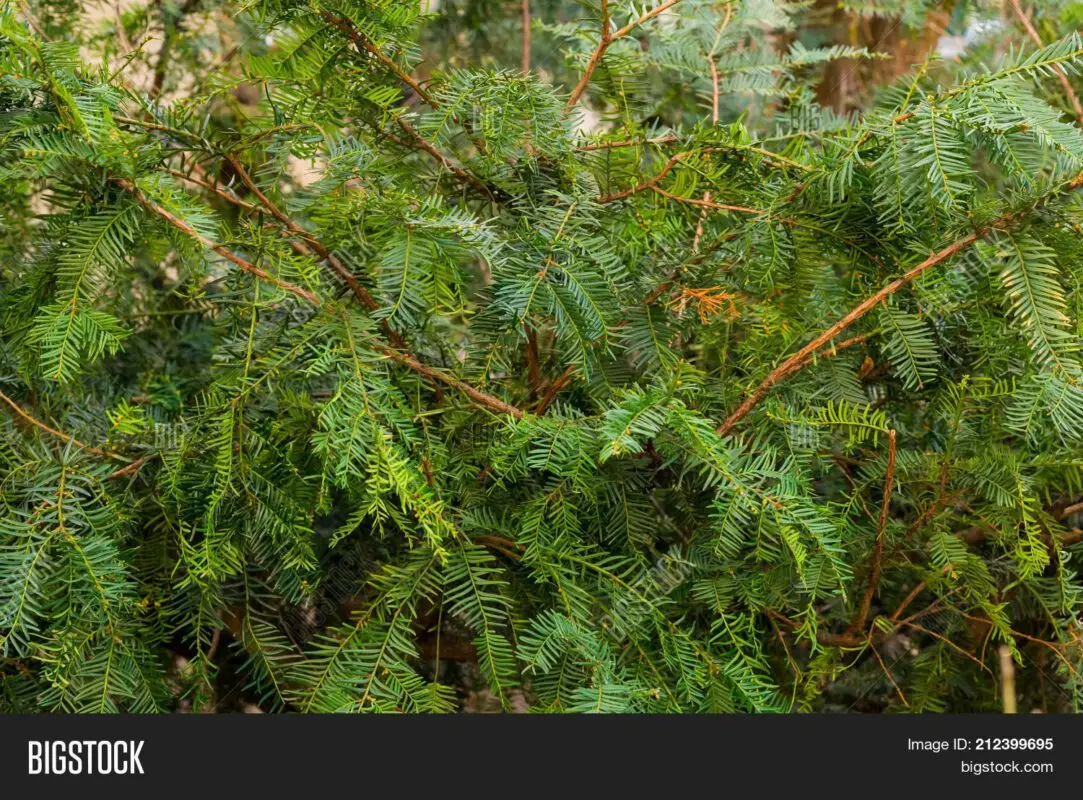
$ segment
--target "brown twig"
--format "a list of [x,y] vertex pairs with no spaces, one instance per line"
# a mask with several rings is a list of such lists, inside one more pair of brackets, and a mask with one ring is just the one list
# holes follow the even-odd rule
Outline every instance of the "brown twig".
[[1059,518],[1062,519],[1073,514],[1083,511],[1083,501],[1066,507],[1059,512]]
[[115,183],[131,195],[146,210],[156,215],[202,244],[209,249],[217,253],[245,271],[316,306],[322,305],[320,299],[313,293],[301,287],[274,277],[261,268],[233,253],[227,248],[205,237],[186,222],[150,200],[146,195],[127,179],[115,179]]
[[[1055,65],[1051,68],[1057,76],[1074,111],[1079,122],[1083,126],[1083,105],[1075,92],[1067,75],[1059,65]],[[1022,8],[1018,0],[1010,0],[1013,10],[1032,40],[1038,48],[1043,47],[1042,39],[1029,18]]]
[[139,458],[109,474],[106,479],[109,480],[114,480],[134,474],[143,466],[148,462],[157,458],[157,454],[151,455]]
[[[57,438],[70,443],[91,454],[116,460],[127,460],[121,454],[86,444],[75,438],[42,422],[34,417],[17,403],[1,391],[0,399],[14,410],[18,416],[25,421]],[[152,455],[136,459],[106,476],[106,480],[114,480],[134,473],[148,461],[156,457]]]
[[[715,206],[688,198],[684,198],[666,193],[656,187],[678,163],[691,156],[699,154],[704,155],[724,151],[747,152],[758,154],[771,162],[771,166],[777,168],[791,167],[803,171],[811,171],[810,167],[760,147],[740,145],[715,145],[697,150],[684,151],[673,155],[656,175],[630,188],[597,197],[595,201],[602,205],[624,199],[649,189],[654,189],[675,200],[712,208],[727,208],[723,205]],[[612,147],[625,146],[640,143],[657,143],[669,140],[664,137],[659,139],[613,143]],[[590,150],[609,149],[608,144],[585,145],[581,150]],[[750,211],[740,207],[733,207],[733,210]]]
[[712,84],[712,121],[714,125],[718,125],[719,115],[720,94],[719,87],[719,75],[714,57],[708,57],[708,62],[710,69]]
[[877,590],[881,573],[885,533],[893,490],[896,460],[896,431],[892,428],[888,433],[888,452],[882,503],[868,584],[857,612],[850,626],[851,631],[864,630],[872,600]]
[[[441,103],[415,79],[382,51],[377,45],[355,27],[351,20],[343,17],[337,17],[329,12],[323,10],[319,12],[322,17],[341,31],[360,49],[370,54],[406,84],[423,100],[434,109],[441,108]],[[486,152],[487,148],[485,142],[475,136],[470,125],[453,113],[450,118],[462,127],[479,151]],[[414,132],[413,136],[419,136]]]
[[609,149],[613,149],[654,144],[665,144],[678,141],[679,137],[675,135],[666,135],[659,137],[631,140],[624,140],[596,143],[582,146],[577,149],[583,152],[588,152]]
[[[890,621],[898,621],[902,614],[917,597],[927,586],[927,581],[921,581],[916,585],[900,603],[890,617]],[[953,564],[947,564],[941,569],[939,574],[944,574],[953,569]]]
[[357,280],[353,274],[347,269],[340,259],[308,231],[283,212],[258,186],[238,159],[232,155],[227,155],[226,158],[239,178],[265,208],[284,226],[293,234],[303,239],[346,283],[360,301],[371,310],[379,309],[379,304]]
[[492,199],[496,198],[494,192],[478,178],[454,162],[440,151],[420,134],[413,125],[401,116],[397,116],[395,121],[399,126],[413,141],[417,149],[421,149],[460,179],[469,184],[478,191]]
[[438,108],[439,104],[431,94],[425,89],[408,73],[401,68],[390,58],[386,55],[348,20],[321,9],[319,13],[325,20],[345,34],[354,44],[370,54],[405,83],[421,98],[433,108]]
[[390,348],[377,345],[376,347],[387,356],[407,366],[414,371],[424,376],[438,380],[460,391],[472,399],[479,405],[498,413],[508,414],[517,419],[522,419],[525,415],[524,411],[493,396],[489,395],[442,371],[424,364],[412,356]]
[[596,198],[596,203],[605,204],[621,200],[654,187],[683,159],[693,155],[695,151],[686,151],[672,156],[658,173],[651,178],[633,187]]
[[667,0],[616,31],[610,31],[610,24],[608,0],[601,0],[601,33],[598,46],[591,56],[584,71],[568,99],[565,106],[565,112],[570,111],[577,103],[586,89],[597,66],[612,43],[625,36],[637,27],[662,13],[679,2],[681,0]]
[[557,395],[571,380],[574,370],[573,366],[568,366],[561,375],[556,378],[549,386],[545,394],[534,410],[534,415],[541,416],[545,412],[555,399]]
[[91,454],[122,460],[127,460],[117,453],[88,445],[72,436],[54,428],[34,417],[6,394],[0,391],[0,399],[9,406],[20,418],[34,426],[62,440],[70,443]]
[[900,699],[907,708],[909,708],[909,704],[906,698],[898,684],[877,650],[875,646],[870,640],[869,644],[870,648],[884,673],[889,679]]
[[964,250],[988,234],[991,229],[977,231],[963,237],[930,256],[873,295],[867,298],[836,323],[831,326],[769,374],[744,401],[716,430],[721,435],[727,435],[768,393],[772,387],[803,367],[813,353],[866,314],[880,303],[901,289],[927,270]]
[[[142,207],[158,216],[247,272],[287,291],[319,308],[324,308],[324,303],[314,294],[300,287],[273,277],[264,270],[205,237],[185,222],[153,202],[135,186],[125,179],[116,179],[117,185],[130,193]],[[464,393],[479,405],[499,413],[506,413],[518,419],[526,415],[522,410],[486,393],[480,391],[462,381],[439,370],[424,364],[411,355],[379,343],[374,343],[375,349],[422,375],[439,381]]]
[[[249,203],[215,181],[197,164],[192,165],[193,172],[199,172],[201,178],[173,169],[166,169],[168,173],[211,192],[242,209],[252,212],[267,211],[284,226],[288,235],[299,238],[289,238],[288,244],[300,255],[324,260],[343,280],[361,303],[370,310],[378,310],[379,304],[349,271],[337,256],[311,234],[278,208],[256,185],[238,159],[231,155],[225,156],[240,179],[259,201],[261,205]],[[381,326],[394,346],[404,349],[408,349],[405,341],[399,333],[392,328],[386,320],[381,320]]]
[[[715,202],[709,199],[709,193],[702,199],[679,197],[655,185],[646,187],[658,194],[674,201],[709,209],[722,210],[755,215],[765,215],[771,213],[766,210],[749,207]],[[793,224],[793,221],[787,218],[777,217],[780,222]]]
[[215,182],[208,181],[172,168],[166,168],[166,173],[211,192],[237,207],[250,211],[260,211],[259,207],[240,198],[226,188]]

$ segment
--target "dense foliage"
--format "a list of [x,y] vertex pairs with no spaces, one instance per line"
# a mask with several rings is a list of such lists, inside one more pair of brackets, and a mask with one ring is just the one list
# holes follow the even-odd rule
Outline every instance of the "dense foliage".
[[[493,706],[540,711],[963,711],[999,709],[998,648],[1013,656],[1020,710],[1076,711],[1083,704],[1081,603],[1083,233],[1080,2],[1019,2],[666,0],[654,6],[587,1],[254,0],[243,4],[165,0],[85,7],[67,0],[6,1],[0,20],[0,579],[0,710],[448,711]],[[888,35],[911,43],[933,34],[914,64],[881,46]],[[944,27],[966,50],[952,61],[933,55]]]

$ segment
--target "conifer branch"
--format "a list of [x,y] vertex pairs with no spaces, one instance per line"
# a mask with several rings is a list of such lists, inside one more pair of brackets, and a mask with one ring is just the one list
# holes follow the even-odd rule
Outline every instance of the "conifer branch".
[[338,29],[358,47],[371,55],[406,84],[423,100],[433,108],[438,108],[439,104],[433,96],[407,72],[399,67],[396,62],[384,54],[382,50],[365,36],[347,19],[339,17],[328,11],[320,9],[318,13],[329,23]]
[[862,631],[865,627],[872,601],[880,582],[884,544],[884,537],[889,516],[890,506],[894,485],[896,462],[896,431],[892,428],[888,433],[888,452],[881,510],[877,527],[875,544],[867,587],[850,627],[850,631]]
[[161,218],[206,247],[247,272],[316,306],[322,305],[320,299],[310,291],[287,281],[276,278],[261,268],[234,253],[222,245],[214,242],[201,234],[185,222],[149,199],[146,195],[127,179],[115,179],[114,183],[127,192],[145,209]]
[[497,199],[497,194],[478,178],[445,155],[419,133],[415,127],[400,115],[395,118],[396,123],[411,139],[415,148],[423,151],[432,157],[435,161],[448,170],[461,180],[467,183],[480,193],[492,199]]
[[292,233],[300,237],[344,280],[355,295],[368,309],[374,310],[380,307],[375,300],[338,258],[316,238],[287,215],[273,203],[251,178],[241,162],[234,155],[228,155],[226,158],[240,179],[266,209]]
[[695,154],[695,151],[686,151],[670,157],[660,171],[648,180],[627,189],[597,197],[594,201],[600,204],[606,204],[627,198],[646,190],[656,187],[676,165],[685,159]]
[[673,143],[680,140],[678,136],[670,134],[664,136],[649,138],[598,142],[586,145],[582,145],[578,149],[583,152],[590,152],[611,149],[617,149],[629,147],[638,147],[646,145],[656,145]]
[[499,414],[507,414],[517,419],[522,419],[526,413],[519,408],[481,391],[441,370],[436,369],[422,363],[412,356],[389,348],[381,347],[379,349],[387,356],[407,366],[421,375],[440,381],[465,394],[479,405]]
[[[996,230],[1018,222],[1021,217],[1020,213],[1010,213],[1002,216],[988,225],[962,237],[933,254],[909,270],[903,275],[863,301],[837,322],[828,328],[771,372],[763,380],[717,429],[719,435],[725,436],[764,398],[775,385],[810,363],[809,359],[812,354],[840,333],[844,331],[889,297],[902,289],[927,270],[958,254]],[[1083,173],[1069,181],[1061,188],[1037,201],[1034,207],[1039,207],[1047,199],[1059,192],[1071,191],[1083,186]]]
[[[132,195],[140,205],[236,265],[243,270],[304,300],[319,309],[324,303],[314,294],[303,288],[279,279],[222,246],[211,241],[180,219],[152,201],[141,191],[125,179],[115,179],[116,184]],[[522,410],[499,399],[478,390],[440,370],[425,365],[412,356],[381,345],[375,345],[386,355],[424,376],[437,380],[459,390],[482,406],[499,413],[506,413],[521,419],[525,415]]]
[[0,390],[0,400],[6,404],[24,421],[40,429],[93,455],[121,460],[127,460],[119,454],[92,446],[84,443],[74,437],[48,425],[34,417],[11,398]]
[[[1083,125],[1083,106],[1067,75],[1061,66],[1055,64],[1052,69],[1057,76],[1080,124]],[[1010,0],[1014,12],[1036,46],[1040,49],[1044,46],[1040,35],[1033,25],[1029,17],[1021,6],[1019,0]]]
[[677,4],[681,0],[667,0],[616,31],[611,31],[608,4],[608,0],[601,0],[601,31],[598,45],[590,58],[584,71],[565,104],[565,112],[570,111],[578,102],[590,82],[592,76],[602,58],[612,43],[629,34],[632,30]]

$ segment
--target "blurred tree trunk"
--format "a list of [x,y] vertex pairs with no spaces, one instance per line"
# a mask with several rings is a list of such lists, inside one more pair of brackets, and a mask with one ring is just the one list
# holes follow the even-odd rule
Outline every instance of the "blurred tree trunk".
[[866,48],[870,51],[887,54],[891,58],[871,60],[842,59],[829,63],[817,91],[817,100],[824,106],[840,112],[846,112],[861,107],[876,87],[893,81],[924,60],[935,48],[949,21],[954,0],[946,0],[939,9],[929,13],[922,28],[914,30],[906,29],[898,18],[861,16],[838,7],[837,0],[817,0],[816,8],[821,30],[825,33],[824,45],[840,44]]

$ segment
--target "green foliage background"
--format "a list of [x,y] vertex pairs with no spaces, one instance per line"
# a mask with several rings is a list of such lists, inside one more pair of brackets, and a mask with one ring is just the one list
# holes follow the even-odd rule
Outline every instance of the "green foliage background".
[[[1083,391],[1080,368],[1083,150],[1079,113],[1083,4],[1053,1],[1028,10],[999,2],[668,0],[661,6],[546,0],[530,3],[531,51],[524,53],[522,4],[452,0],[428,7],[403,0],[160,1],[109,6],[5,1],[0,19],[0,543],[0,710],[86,712],[204,710],[444,712],[486,706],[547,712],[983,711],[1001,709],[997,652],[1013,656],[1020,710],[1078,711],[1083,700],[1080,605]],[[893,54],[852,36],[871,24],[910,38],[943,24],[968,43],[961,58],[894,64],[891,81],[864,80],[852,114],[818,104],[834,68],[869,77]]]

